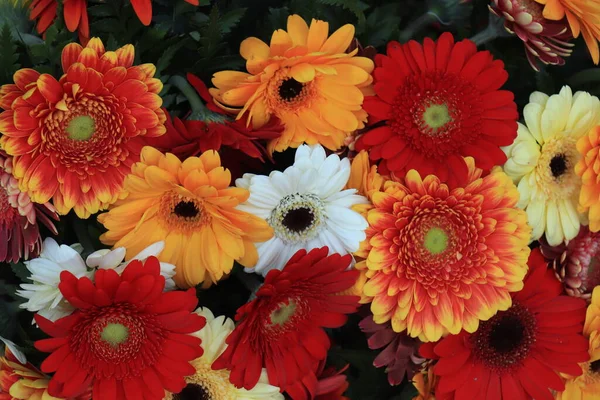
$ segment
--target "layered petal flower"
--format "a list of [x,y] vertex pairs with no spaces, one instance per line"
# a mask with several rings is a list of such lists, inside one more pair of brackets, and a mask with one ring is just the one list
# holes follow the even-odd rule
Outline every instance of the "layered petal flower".
[[[588,213],[589,219],[589,227],[592,232],[596,232],[600,231],[600,188],[598,168],[596,166],[599,162],[598,151],[600,148],[600,126],[595,126],[580,138],[577,143],[577,148],[579,159],[575,167],[575,172],[581,179],[581,189],[579,195],[579,211]],[[599,119],[595,119],[594,123],[600,123]]]
[[354,38],[354,26],[347,24],[328,36],[329,23],[313,19],[310,26],[297,14],[288,17],[287,30],[278,30],[274,32],[269,45],[254,36],[241,42],[240,53],[245,60],[248,73],[233,71],[222,71],[215,74],[212,81],[214,87],[209,91],[217,104],[240,119],[247,115],[247,121],[256,129],[265,125],[273,117],[278,117],[285,129],[281,137],[269,141],[268,151],[282,151],[290,147],[296,148],[303,143],[313,145],[318,143],[331,150],[338,150],[344,143],[344,139],[352,132],[363,127],[368,115],[362,108],[364,95],[371,93],[370,85],[372,81],[373,62],[369,58],[356,56],[359,49],[346,53]]

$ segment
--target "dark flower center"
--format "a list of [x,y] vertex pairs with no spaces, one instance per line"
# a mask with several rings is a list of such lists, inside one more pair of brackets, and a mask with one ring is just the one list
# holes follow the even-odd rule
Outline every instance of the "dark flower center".
[[481,360],[487,367],[501,374],[508,372],[513,368],[517,366],[527,357],[536,338],[536,323],[535,316],[526,308],[517,303],[507,310],[497,314],[489,320],[480,323],[480,327],[471,337],[474,356]]
[[279,88],[279,94],[282,99],[286,101],[291,101],[301,94],[304,85],[292,78],[288,78],[283,80]]
[[565,154],[557,154],[551,159],[550,163],[550,167],[552,174],[554,178],[558,178],[564,174],[566,172],[567,168],[567,160]]
[[188,201],[182,201],[174,206],[173,213],[180,217],[187,218],[192,218],[197,216],[200,212],[198,208],[194,202]]
[[314,220],[314,215],[313,211],[309,208],[305,207],[289,210],[283,218],[282,223],[285,227],[291,231],[296,232],[302,232],[307,229],[311,226]]
[[176,400],[211,400],[210,394],[201,386],[197,384],[188,384],[180,393],[174,394],[173,399]]
[[591,362],[589,366],[590,371],[594,373],[599,373],[600,371],[600,360],[596,360],[596,361]]

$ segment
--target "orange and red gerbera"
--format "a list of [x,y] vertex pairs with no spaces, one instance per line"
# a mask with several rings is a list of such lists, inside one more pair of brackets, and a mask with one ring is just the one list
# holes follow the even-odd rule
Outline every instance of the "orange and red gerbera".
[[342,256],[335,254],[328,256],[328,247],[308,251],[300,250],[290,259],[282,271],[273,270],[268,273],[264,283],[258,291],[255,299],[238,309],[236,319],[239,323],[227,339],[228,348],[213,364],[213,369],[231,369],[230,381],[238,387],[251,388],[258,382],[262,367],[266,367],[270,383],[284,389],[290,387],[303,389],[289,393],[294,400],[314,398],[318,387],[314,367],[320,361],[325,359],[331,343],[323,328],[338,328],[347,321],[347,315],[357,310],[359,297],[337,294],[351,287],[358,277],[358,270],[346,270],[351,260],[351,255]]
[[452,185],[465,185],[468,169],[463,157],[471,156],[475,159],[477,167],[486,170],[506,162],[506,157],[499,147],[510,145],[516,137],[518,113],[512,92],[498,89],[509,79],[502,61],[494,59],[488,51],[478,52],[475,44],[468,40],[455,43],[451,33],[445,33],[435,42],[427,37],[422,45],[414,41],[402,45],[397,42],[390,42],[387,47],[387,55],[378,55],[374,74],[376,95],[365,98],[363,107],[369,114],[371,123],[386,122],[377,125],[359,139],[356,145],[358,150],[368,149],[372,160],[382,160],[379,172],[386,174],[390,172],[401,178],[408,170],[415,169],[423,176],[436,173],[442,182],[448,182]]
[[554,400],[553,391],[563,392],[565,385],[558,372],[578,377],[583,372],[578,364],[589,360],[588,341],[582,334],[586,311],[586,302],[582,299],[562,295],[562,285],[555,279],[553,271],[546,268],[546,262],[537,249],[532,252],[529,260],[530,272],[525,280],[524,289],[512,295],[514,304],[508,309],[500,312],[482,324],[475,334],[463,331],[457,335],[450,335],[436,344],[423,345],[420,353],[429,358],[440,358],[432,370],[439,378],[435,392],[436,399],[443,400]]
[[151,63],[133,67],[134,49],[131,44],[114,51],[106,51],[101,40],[94,37],[85,48],[75,43],[66,46],[62,53],[62,64],[65,74],[58,80],[48,74],[43,74],[31,69],[22,69],[14,75],[15,84],[5,85],[0,89],[0,105],[5,111],[0,114],[0,146],[14,158],[14,174],[21,190],[27,193],[34,202],[45,203],[51,199],[59,214],[67,214],[72,208],[80,218],[86,218],[113,203],[121,196],[124,178],[130,171],[132,165],[138,161],[144,138],[165,134],[165,114],[161,108],[162,100],[158,95],[163,86],[160,80],[154,78],[155,68]]
[[165,280],[160,274],[160,262],[154,257],[150,257],[143,263],[137,260],[129,263],[121,275],[114,270],[97,270],[94,283],[87,277],[78,279],[68,271],[63,271],[59,288],[66,300],[76,308],[75,313],[52,322],[36,314],[35,319],[40,328],[52,337],[35,342],[35,346],[38,350],[51,353],[41,365],[42,372],[55,372],[49,384],[49,392],[52,396],[68,398],[79,394],[91,385],[94,399],[109,399],[122,400],[134,398],[145,400],[161,400],[167,390],[176,394],[186,386],[185,376],[195,374],[195,369],[189,362],[204,354],[200,339],[189,334],[199,331],[205,324],[205,318],[193,312],[197,304],[195,290],[163,292]]

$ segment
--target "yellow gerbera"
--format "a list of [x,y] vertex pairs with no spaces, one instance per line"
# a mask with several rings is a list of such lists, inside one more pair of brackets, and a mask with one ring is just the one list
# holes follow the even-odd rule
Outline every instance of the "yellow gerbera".
[[368,115],[362,108],[363,96],[371,93],[373,61],[364,57],[355,57],[357,49],[349,53],[345,53],[354,38],[355,28],[348,23],[328,37],[329,23],[313,19],[310,26],[297,14],[288,17],[287,31],[281,29],[274,32],[269,45],[254,37],[247,38],[241,43],[240,52],[243,58],[247,60],[246,68],[249,73],[233,71],[223,71],[215,74],[212,81],[215,87],[210,92],[218,105],[240,118],[247,114],[248,122],[256,129],[267,123],[273,115],[278,117],[286,127],[280,138],[271,140],[268,146],[269,152],[282,151],[289,147],[297,147],[304,142],[308,144],[321,144],[331,150],[340,148],[349,134],[357,129],[363,128]]
[[175,283],[184,289],[204,282],[205,287],[216,282],[231,271],[234,260],[247,267],[252,267],[257,261],[258,256],[254,243],[268,240],[272,235],[272,230],[264,220],[235,208],[249,197],[249,192],[241,188],[230,187],[231,176],[230,171],[221,167],[219,154],[212,150],[204,153],[199,157],[191,157],[182,162],[171,153],[164,154],[151,147],[143,147],[140,161],[132,166],[132,172],[125,178],[124,189],[128,194],[126,198],[117,202],[108,213],[101,214],[97,219],[109,230],[99,238],[103,243],[128,249],[125,258],[129,259],[151,244],[163,239],[166,246],[158,259],[176,265]]
[[596,287],[593,292],[591,303],[587,309],[583,333],[586,338],[589,338],[589,349],[590,361],[582,364],[581,367],[583,374],[576,377],[568,377],[565,383],[565,391],[556,394],[556,400],[590,400],[600,398],[600,287]]

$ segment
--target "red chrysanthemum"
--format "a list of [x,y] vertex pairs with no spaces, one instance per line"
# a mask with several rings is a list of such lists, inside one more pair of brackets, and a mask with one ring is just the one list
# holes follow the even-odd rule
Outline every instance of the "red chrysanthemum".
[[20,189],[28,194],[34,202],[45,203],[51,199],[59,214],[64,215],[73,209],[80,218],[86,218],[126,195],[122,190],[124,180],[134,163],[138,161],[144,137],[160,136],[166,132],[164,125],[166,117],[161,108],[162,100],[158,94],[162,88],[162,82],[154,77],[155,67],[151,63],[133,67],[134,49],[131,44],[114,51],[106,51],[101,39],[93,38],[85,48],[75,43],[67,45],[62,52],[62,65],[65,73],[59,80],[31,69],[23,69],[14,74],[15,84],[4,85],[0,90],[0,108],[6,110],[0,114],[0,146],[15,159],[13,173],[18,180]]
[[74,313],[53,323],[37,314],[35,320],[43,331],[53,338],[36,341],[35,346],[40,351],[53,353],[41,364],[42,372],[56,372],[50,381],[49,390],[50,394],[57,397],[68,397],[75,396],[88,386],[93,385],[93,399],[123,400],[136,398],[142,400],[159,400],[163,398],[165,389],[176,394],[186,386],[184,377],[195,373],[195,369],[189,362],[202,355],[201,340],[189,334],[199,331],[205,324],[205,319],[193,312],[197,304],[195,289],[163,293],[165,278],[160,275],[160,265],[158,259],[151,257],[143,263],[137,260],[129,263],[121,275],[113,270],[97,270],[94,283],[86,277],[78,279],[68,271],[62,271],[59,287],[65,299],[77,309]]
[[13,160],[0,150],[0,262],[17,262],[22,258],[26,260],[39,254],[42,243],[38,223],[44,224],[54,235],[58,233],[52,220],[58,221],[58,216],[55,209],[50,203],[38,204],[32,202],[27,194],[20,191],[17,180],[12,176],[12,168]]
[[260,128],[255,130],[247,126],[245,117],[238,120],[234,120],[220,108],[214,104],[206,86],[199,78],[192,74],[188,74],[187,77],[189,82],[195,89],[206,105],[203,105],[199,98],[194,100],[191,113],[186,119],[172,118],[168,117],[166,124],[167,133],[161,136],[147,139],[147,144],[163,152],[169,152],[184,160],[189,157],[197,156],[208,150],[215,150],[221,152],[222,165],[231,170],[233,175],[241,175],[233,172],[237,170],[244,159],[251,158],[264,162],[264,156],[268,154],[260,141],[275,139],[280,136],[283,131],[283,127],[276,118],[272,118],[269,122]]
[[[317,384],[314,378],[314,364],[326,358],[331,343],[323,328],[338,328],[348,320],[346,315],[357,311],[359,297],[337,294],[351,287],[358,277],[358,270],[346,270],[351,260],[351,255],[342,256],[335,254],[328,256],[328,247],[309,251],[300,250],[290,259],[282,271],[273,270],[268,273],[262,287],[257,291],[255,299],[238,309],[236,320],[240,322],[227,339],[228,349],[213,363],[213,369],[231,369],[230,381],[238,387],[251,388],[258,382],[262,367],[266,367],[270,383],[281,388],[292,386],[302,381],[313,394]],[[292,396],[294,400],[306,398]],[[304,382],[312,378],[313,382]]]
[[[435,393],[438,400],[554,400],[550,390],[564,391],[565,385],[558,372],[578,377],[582,372],[578,363],[589,360],[588,341],[582,334],[587,304],[581,299],[562,295],[562,285],[555,279],[553,271],[546,268],[546,262],[537,249],[532,252],[529,260],[530,272],[525,281],[523,290],[513,294],[513,304],[508,310],[499,312],[489,320],[481,323],[478,330],[470,335],[464,331],[457,335],[450,335],[434,345],[431,356],[440,358],[433,370],[439,378]],[[431,349],[424,345],[423,354],[431,353]]]
[[509,78],[502,61],[494,59],[488,51],[478,52],[475,44],[467,39],[455,44],[451,33],[445,33],[435,42],[427,37],[422,45],[414,41],[402,45],[397,42],[390,42],[387,47],[387,55],[378,55],[376,60],[374,96],[366,97],[363,106],[373,122],[386,122],[377,125],[357,141],[357,150],[368,149],[372,160],[381,159],[380,172],[386,174],[390,172],[401,178],[409,169],[415,169],[423,176],[435,173],[442,182],[461,185],[466,182],[468,170],[463,158],[471,155],[476,161],[476,167],[489,171],[493,166],[504,164],[506,156],[499,147],[511,144],[516,137],[518,113],[512,92],[498,90]]
[[[67,29],[71,32],[78,31],[80,42],[86,44],[90,36],[88,15],[87,12],[87,0],[63,0],[63,15]],[[36,28],[39,34],[43,34],[55,20],[58,4],[58,0],[33,0],[29,6],[30,10],[30,20],[37,20]]]

